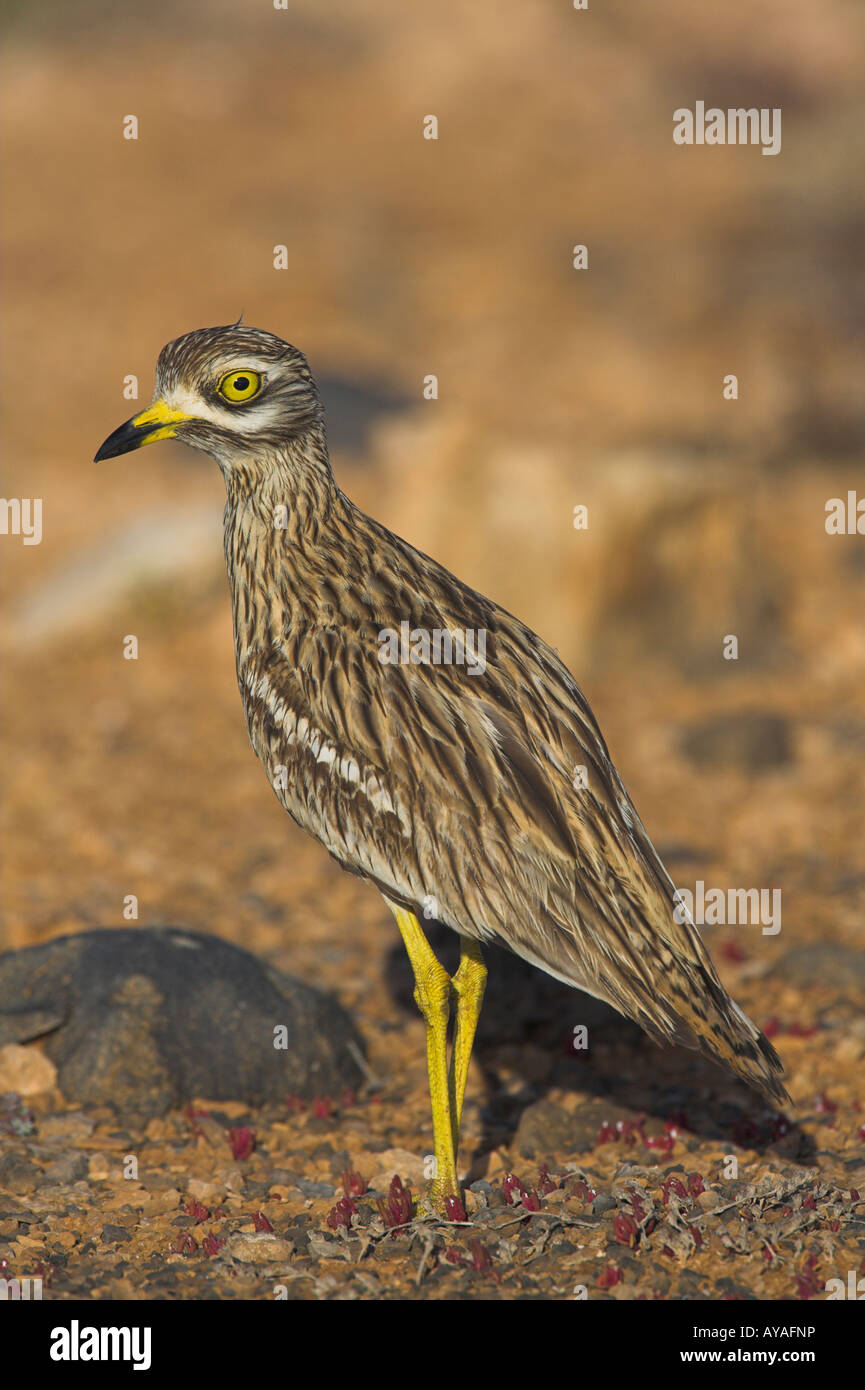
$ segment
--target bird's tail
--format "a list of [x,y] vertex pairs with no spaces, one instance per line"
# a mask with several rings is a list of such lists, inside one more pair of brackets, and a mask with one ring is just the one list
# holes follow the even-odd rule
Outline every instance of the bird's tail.
[[587,939],[584,935],[579,958],[563,933],[545,934],[546,943],[555,942],[555,956],[541,959],[516,945],[516,950],[557,977],[600,998],[640,1025],[659,1044],[683,1045],[722,1063],[773,1103],[791,1103],[781,1079],[784,1067],[773,1046],[724,988],[700,939],[690,923],[683,926],[678,951],[669,950],[658,934],[652,938],[644,932],[618,936],[618,942],[651,941],[653,948],[651,966],[637,951],[593,952],[594,968],[586,971]]
[[790,1103],[790,1098],[780,1078],[783,1074],[783,1064],[774,1047],[723,987],[713,970],[707,971],[700,965],[702,989],[691,995],[689,1009],[683,1011],[682,1022],[690,1036],[681,1037],[684,1043],[725,1064],[738,1076],[772,1102]]

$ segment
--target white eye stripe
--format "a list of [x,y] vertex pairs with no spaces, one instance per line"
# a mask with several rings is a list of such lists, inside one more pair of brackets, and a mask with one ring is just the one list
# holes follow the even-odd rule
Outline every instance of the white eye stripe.
[[207,401],[187,388],[177,386],[165,392],[162,397],[168,405],[195,419],[203,420],[235,433],[254,433],[277,423],[284,413],[278,402],[258,401],[257,397],[251,398],[248,404],[239,403],[235,406]]
[[265,376],[269,370],[273,370],[274,364],[255,357],[245,357],[240,363],[236,358],[224,360],[222,364],[214,368],[215,375],[217,380],[232,372],[256,371],[260,376]]

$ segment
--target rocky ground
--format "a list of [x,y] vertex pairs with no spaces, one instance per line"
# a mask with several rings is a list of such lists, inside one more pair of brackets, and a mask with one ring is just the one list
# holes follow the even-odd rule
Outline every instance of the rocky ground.
[[[0,1111],[0,1259],[8,1276],[40,1276],[54,1298],[387,1298],[820,1299],[865,1270],[865,1101],[856,1084],[864,1051],[862,958],[837,947],[785,951],[772,973],[748,976],[740,959],[725,971],[738,996],[769,1031],[784,1056],[795,1106],[773,1115],[714,1067],[689,1055],[658,1051],[610,1011],[528,973],[520,964],[496,954],[465,1123],[466,1207],[446,1222],[431,1213],[422,1195],[430,1129],[424,1083],[422,1031],[410,1014],[409,982],[399,960],[385,961],[392,989],[371,988],[358,1010],[369,1045],[369,1079],[359,1090],[261,1107],[202,1099],[145,1122],[124,1124],[112,1108],[69,1106],[53,1087],[53,1066],[35,1046],[0,1051],[0,1085],[36,1092],[26,1102],[6,1092]],[[586,1024],[591,1042],[588,1052],[574,1052],[572,1017]]]

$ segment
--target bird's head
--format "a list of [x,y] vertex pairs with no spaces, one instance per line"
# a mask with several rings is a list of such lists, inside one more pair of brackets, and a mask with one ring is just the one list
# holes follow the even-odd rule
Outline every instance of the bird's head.
[[96,463],[165,438],[176,438],[213,456],[225,471],[282,450],[289,441],[322,426],[322,410],[317,389],[303,354],[276,336],[248,326],[237,325],[192,331],[165,346],[159,356],[156,372],[156,387],[152,404],[115,430],[104,442],[95,456]]

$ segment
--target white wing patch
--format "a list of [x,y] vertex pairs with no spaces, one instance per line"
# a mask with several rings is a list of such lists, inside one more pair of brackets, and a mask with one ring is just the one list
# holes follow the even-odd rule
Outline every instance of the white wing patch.
[[349,754],[345,755],[302,715],[300,719],[264,674],[257,674],[248,669],[244,673],[245,683],[252,696],[265,704],[274,722],[284,731],[286,742],[289,746],[309,750],[314,756],[317,764],[323,765],[342,780],[357,788],[375,811],[396,815],[406,836],[411,831],[406,810],[394,799],[375,771],[369,770],[363,777],[357,760]]

